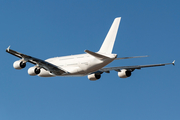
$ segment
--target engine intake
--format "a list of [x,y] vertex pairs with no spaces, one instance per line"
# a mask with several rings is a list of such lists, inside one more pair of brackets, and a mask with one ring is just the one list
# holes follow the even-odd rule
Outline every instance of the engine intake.
[[125,70],[127,69],[122,69],[119,73],[118,71],[118,76],[121,78],[126,78],[131,76],[131,71]]
[[30,67],[28,70],[28,74],[32,76],[38,75],[41,71],[39,68],[34,67]]
[[25,63],[21,60],[17,60],[19,61],[15,61],[13,64],[13,66],[14,68],[19,70],[25,68],[26,67],[26,63]]
[[88,74],[88,79],[92,81],[93,81],[97,80],[101,78],[101,74],[90,74],[89,76]]

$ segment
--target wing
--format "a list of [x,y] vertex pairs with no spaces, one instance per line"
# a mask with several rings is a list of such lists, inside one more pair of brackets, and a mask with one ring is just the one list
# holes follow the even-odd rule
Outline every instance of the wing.
[[129,66],[125,66],[115,67],[103,68],[98,71],[103,72],[108,72],[112,70],[119,71],[122,69],[126,69],[132,71],[136,70],[134,69],[139,69],[149,67],[155,67],[160,66],[171,65],[169,64],[175,65],[175,59],[172,63],[168,63],[158,64],[144,65]]
[[61,68],[60,68],[57,66],[53,64],[43,60],[27,55],[20,53],[11,49],[10,50],[10,46],[6,49],[6,53],[7,52],[13,55],[22,59],[22,61],[27,62],[29,62],[35,65],[37,65],[37,67],[42,68],[43,68],[48,71],[55,74],[56,75],[61,75],[68,72],[66,72],[66,71]]

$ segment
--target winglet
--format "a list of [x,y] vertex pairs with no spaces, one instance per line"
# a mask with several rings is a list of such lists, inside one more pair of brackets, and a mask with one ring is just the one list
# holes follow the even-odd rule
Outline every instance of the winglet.
[[10,47],[10,46],[5,50],[8,51],[9,51]]
[[174,65],[175,65],[175,60],[171,63]]

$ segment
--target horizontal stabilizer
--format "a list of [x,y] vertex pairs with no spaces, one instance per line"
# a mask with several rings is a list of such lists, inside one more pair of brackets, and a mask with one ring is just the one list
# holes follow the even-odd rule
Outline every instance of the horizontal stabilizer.
[[149,57],[147,55],[145,56],[138,56],[128,57],[116,58],[115,60],[127,59],[136,58]]
[[88,50],[83,51],[97,58],[103,60],[101,59],[105,59],[109,58],[109,57],[102,55],[98,53],[93,52]]

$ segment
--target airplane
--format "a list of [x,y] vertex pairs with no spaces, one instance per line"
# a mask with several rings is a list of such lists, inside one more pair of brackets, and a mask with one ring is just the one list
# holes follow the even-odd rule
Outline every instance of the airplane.
[[117,54],[113,54],[112,52],[114,44],[118,30],[121,19],[121,17],[116,17],[118,18],[115,18],[107,34],[103,43],[98,52],[93,52],[89,50],[84,50],[84,54],[73,55],[60,57],[48,58],[50,59],[43,60],[24,54],[18,52],[11,49],[10,50],[10,45],[5,51],[15,56],[20,58],[20,60],[18,60],[13,63],[13,67],[16,69],[22,69],[26,67],[26,63],[28,62],[34,64],[35,66],[29,68],[28,70],[28,74],[32,76],[48,77],[63,76],[87,76],[89,80],[94,81],[100,79],[102,73],[110,73],[111,70],[117,71],[119,77],[122,78],[126,78],[130,77],[132,72],[136,69],[139,69],[149,67],[163,66],[172,64],[173,65],[175,64],[175,60],[171,63],[156,64],[146,65],[124,66],[116,67],[104,67],[115,60],[117,60],[135,58],[148,57],[146,56],[141,56],[127,57],[117,58]]

